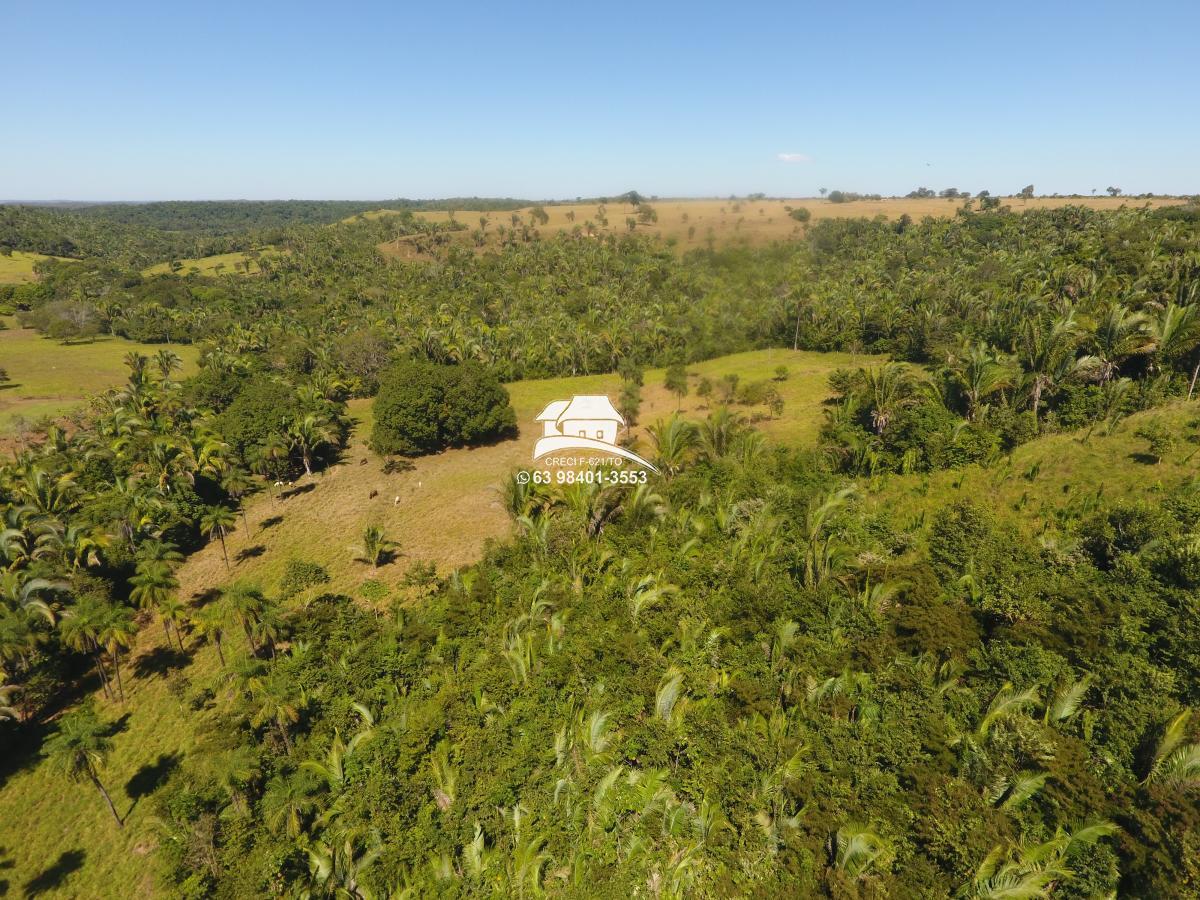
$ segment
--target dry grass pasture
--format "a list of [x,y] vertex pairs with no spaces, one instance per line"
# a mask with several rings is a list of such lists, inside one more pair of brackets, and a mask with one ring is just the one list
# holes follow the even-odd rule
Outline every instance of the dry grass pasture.
[[[906,214],[915,219],[952,216],[961,208],[962,200],[893,198],[834,203],[822,198],[750,200],[666,199],[648,201],[657,213],[657,221],[633,226],[636,233],[653,234],[674,242],[680,250],[729,245],[759,245],[801,237],[805,228],[789,215],[789,208],[808,208],[813,222],[828,218],[884,217],[895,219]],[[569,232],[590,222],[594,233],[629,233],[628,218],[636,217],[635,206],[614,202],[605,205],[602,216],[599,204],[565,204],[544,206],[549,222],[536,227],[544,235]],[[513,212],[460,210],[416,212],[416,216],[432,222],[447,222],[451,217],[469,229],[456,235],[456,240],[472,246],[471,232],[479,229],[483,219],[489,246],[496,242],[500,227],[512,228],[514,214],[523,225],[534,225],[530,207]],[[1027,201],[1011,197],[1002,199],[1016,211],[1080,204],[1095,209],[1116,209],[1122,206],[1167,205],[1185,202],[1181,199],[1163,198],[1143,200],[1121,197],[1102,196],[1073,198],[1036,197]],[[411,241],[402,240],[384,245],[383,250],[400,258],[420,258],[411,248]],[[384,214],[383,210],[365,216]]]

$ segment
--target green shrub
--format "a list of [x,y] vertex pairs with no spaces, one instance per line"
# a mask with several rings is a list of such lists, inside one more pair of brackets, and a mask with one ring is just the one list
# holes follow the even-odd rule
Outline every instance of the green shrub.
[[286,563],[284,573],[279,586],[281,596],[285,599],[293,598],[309,588],[328,583],[331,579],[326,569],[318,564],[303,560],[291,559]]

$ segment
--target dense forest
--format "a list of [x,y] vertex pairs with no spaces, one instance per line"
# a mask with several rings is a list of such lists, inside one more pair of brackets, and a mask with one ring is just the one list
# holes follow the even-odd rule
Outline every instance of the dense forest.
[[[127,385],[96,399],[70,428],[54,426],[1,467],[0,749],[43,756],[105,803],[109,726],[94,702],[68,703],[91,678],[107,703],[122,704],[133,636],[152,624],[181,653],[206,642],[220,653],[220,674],[183,699],[211,727],[153,797],[163,892],[170,896],[501,896],[1166,897],[1200,893],[1200,659],[1197,655],[1200,497],[1193,480],[1143,501],[1100,499],[1055,523],[1066,538],[1049,542],[1014,526],[989,496],[923,507],[920,518],[861,503],[868,481],[997,463],[1017,446],[1066,429],[1106,430],[1135,412],[1194,399],[1200,367],[1200,214],[1195,210],[966,211],[948,220],[829,219],[809,225],[801,242],[686,253],[642,236],[540,235],[534,222],[513,222],[500,248],[481,252],[406,214],[344,220],[315,207],[162,204],[67,211],[0,208],[0,246],[86,259],[40,263],[36,282],[0,288],[0,304],[60,340],[78,326],[163,345],[157,356],[131,355]],[[842,369],[832,378],[819,447],[775,446],[717,396],[705,418],[655,421],[641,449],[662,473],[639,485],[539,488],[510,477],[502,491],[515,533],[476,564],[450,573],[411,569],[421,602],[384,605],[321,591],[323,572],[299,559],[279,592],[237,580],[199,600],[179,595],[176,574],[184,555],[234,529],[250,496],[334,464],[349,435],[346,401],[369,396],[386,413],[420,373],[445,396],[481,397],[488,439],[513,425],[501,381],[618,371],[633,385],[645,366],[682,366],[736,351],[778,346],[886,355],[891,362]],[[255,273],[142,275],[149,263],[271,245]],[[395,416],[386,453],[424,451],[417,422]],[[398,264],[379,249],[397,237],[422,243],[430,259]],[[172,344],[201,345],[200,372],[182,380]],[[1147,427],[1152,456],[1197,437]],[[385,534],[365,535],[364,557],[376,565],[388,552]],[[472,443],[472,425],[436,444]]]

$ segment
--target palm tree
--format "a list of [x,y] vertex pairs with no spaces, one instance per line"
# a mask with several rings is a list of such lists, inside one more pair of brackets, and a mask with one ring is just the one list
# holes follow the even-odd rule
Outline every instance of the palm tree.
[[268,724],[274,726],[289,756],[294,750],[288,726],[299,721],[300,713],[299,708],[303,703],[303,695],[297,700],[289,683],[281,678],[265,679],[256,677],[250,680],[249,687],[254,707],[250,721],[256,728]]
[[141,609],[157,609],[179,586],[171,567],[167,562],[147,559],[138,562],[135,568],[135,574],[128,580],[132,586],[130,597]]
[[1023,331],[1023,344],[1020,361],[1029,374],[1030,398],[1035,426],[1040,428],[1039,410],[1044,394],[1070,381],[1082,379],[1102,368],[1103,364],[1098,358],[1090,355],[1077,356],[1076,350],[1081,340],[1081,331],[1074,317],[1074,311],[1068,310],[1065,314],[1055,319],[1047,329],[1035,321],[1028,321]]
[[67,591],[69,586],[64,582],[35,577],[30,577],[25,571],[6,571],[0,574],[0,602],[13,610],[19,610],[42,617],[50,624],[54,624],[56,618],[54,609],[47,598],[53,594]]
[[307,414],[294,420],[287,429],[287,435],[292,447],[299,452],[307,475],[312,475],[313,456],[321,446],[336,441],[336,432],[331,423],[323,417],[315,414]]
[[699,441],[702,454],[710,460],[724,457],[732,448],[735,439],[743,429],[742,417],[723,406],[712,411],[708,417],[700,424]]
[[873,428],[876,434],[882,434],[891,422],[898,411],[916,401],[915,391],[918,383],[909,367],[901,363],[888,363],[883,366],[858,370],[863,379],[870,406],[870,412]]
[[173,593],[161,600],[157,607],[162,621],[169,647],[171,633],[173,632],[181,652],[186,652],[182,639],[180,626],[188,617],[188,606]]
[[120,654],[123,649],[129,649],[132,645],[137,632],[137,628],[131,611],[125,606],[112,605],[108,610],[103,619],[98,637],[99,643],[104,646],[112,661],[121,701],[124,702],[125,697],[120,669]]
[[102,795],[118,827],[123,827],[123,822],[98,774],[112,748],[111,740],[106,733],[106,727],[99,719],[89,701],[75,711],[64,715],[59,722],[57,733],[46,741],[44,752],[53,767],[62,772],[75,781],[90,781]]
[[224,593],[225,600],[231,612],[243,629],[252,653],[257,653],[258,649],[253,636],[253,631],[267,604],[266,600],[260,589],[253,585],[239,582],[226,589]]
[[193,628],[202,639],[216,647],[221,665],[225,668],[226,662],[223,651],[223,640],[227,617],[226,611],[221,605],[211,604],[193,613],[190,620]]
[[101,647],[99,638],[108,610],[108,604],[96,596],[90,594],[79,598],[72,608],[66,611],[59,621],[58,626],[63,643],[77,652],[91,654],[106,696],[112,697],[107,674],[101,655]]
[[853,500],[858,492],[851,486],[832,492],[823,498],[815,498],[809,503],[804,522],[805,553],[804,583],[806,587],[815,587],[830,573],[834,559],[831,526],[833,517]]
[[1117,372],[1121,363],[1130,357],[1148,352],[1153,347],[1153,341],[1147,330],[1148,320],[1145,314],[1132,312],[1120,303],[1114,302],[1106,307],[1091,337],[1091,343],[1099,363],[1098,376],[1101,383],[1109,382]]
[[377,568],[384,564],[392,558],[399,545],[394,541],[388,539],[384,530],[381,526],[369,526],[364,530],[362,542],[359,546],[352,548],[355,553],[355,560],[367,563]]
[[1184,788],[1200,784],[1200,743],[1183,744],[1192,711],[1186,710],[1175,717],[1167,726],[1158,744],[1148,773],[1143,783],[1154,782]]
[[696,442],[696,430],[694,426],[673,413],[666,421],[660,420],[648,429],[650,437],[656,452],[654,460],[657,467],[669,478],[680,471],[686,456]]
[[873,869],[887,865],[893,854],[891,844],[865,826],[850,824],[838,829],[834,842],[836,849],[835,866],[853,878],[863,878],[870,874]]
[[296,774],[289,777],[282,775],[276,775],[268,782],[262,798],[262,806],[264,819],[272,832],[284,831],[288,837],[295,839],[300,835],[305,817],[316,808],[316,802],[313,796],[313,784],[306,778]]
[[245,505],[243,501],[246,496],[253,488],[254,482],[246,471],[238,467],[230,467],[222,479],[222,487],[230,497],[238,502],[247,534],[250,532]]
[[219,538],[227,570],[231,568],[227,550],[226,539],[227,531],[236,524],[236,515],[233,510],[221,505],[214,505],[206,508],[200,518],[200,532],[209,537],[215,532]]
[[1013,385],[1016,373],[1010,359],[997,354],[984,344],[976,342],[949,359],[947,370],[962,390],[968,404],[967,418],[972,421],[976,420],[984,402],[990,396]]
[[[1155,367],[1160,367],[1162,362],[1173,357],[1181,357],[1190,352],[1200,343],[1200,318],[1195,304],[1179,305],[1172,302],[1162,309],[1158,316],[1150,320],[1148,330],[1152,344],[1151,351]],[[1198,362],[1190,377],[1188,399],[1192,398],[1200,371],[1200,362]]]

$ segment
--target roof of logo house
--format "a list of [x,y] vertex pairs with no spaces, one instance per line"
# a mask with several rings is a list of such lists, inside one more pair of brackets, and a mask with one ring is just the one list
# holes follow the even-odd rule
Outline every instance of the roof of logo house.
[[543,424],[543,433],[535,446],[534,459],[556,452],[570,449],[599,451],[623,457],[655,471],[655,467],[631,451],[617,445],[617,433],[627,422],[606,395],[576,395],[570,400],[556,400],[547,405],[535,420]]

